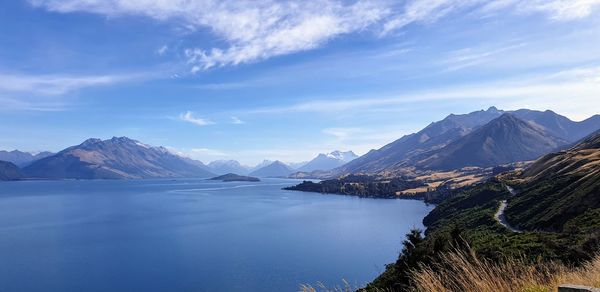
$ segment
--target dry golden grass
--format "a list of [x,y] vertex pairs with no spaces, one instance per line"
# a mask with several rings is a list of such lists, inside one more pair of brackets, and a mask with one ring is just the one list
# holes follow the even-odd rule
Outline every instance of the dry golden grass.
[[424,267],[419,271],[415,271],[412,276],[416,286],[415,291],[456,292],[483,292],[487,291],[510,292],[516,291],[531,292],[546,292],[557,291],[558,286],[562,284],[575,284],[600,287],[600,255],[582,267],[570,269],[562,265],[551,263],[529,265],[520,260],[507,260],[503,263],[496,263],[480,259],[472,252],[457,252],[442,255],[441,260],[433,267]]
[[417,180],[426,181],[432,181],[447,180],[453,178],[455,178],[461,175],[461,173],[456,171],[453,171],[449,172],[436,172],[425,175],[422,175],[416,178]]

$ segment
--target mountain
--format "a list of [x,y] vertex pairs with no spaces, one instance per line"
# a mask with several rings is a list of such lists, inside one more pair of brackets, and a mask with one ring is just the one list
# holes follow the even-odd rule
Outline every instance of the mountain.
[[213,161],[208,164],[208,167],[212,173],[219,174],[219,175],[231,173],[242,174],[249,174],[249,168],[240,164],[237,160],[217,160],[217,161]]
[[28,152],[24,152],[16,150],[11,151],[0,151],[0,161],[5,161],[10,162],[20,167],[25,166],[37,160],[53,155],[53,153],[49,152],[42,152],[34,154]]
[[89,139],[79,145],[70,147],[54,155],[39,160],[24,168],[23,171],[28,177],[56,179],[66,178],[81,179],[125,179],[158,178],[207,177],[215,176],[200,162],[173,154],[163,147],[153,147],[125,137],[114,137],[108,140]]
[[262,162],[250,168],[250,172],[255,171],[269,165],[273,163],[275,161],[267,160],[263,160]]
[[510,112],[520,119],[541,127],[548,133],[553,136],[564,139],[570,142],[575,142],[587,136],[600,128],[600,115],[593,116],[583,121],[579,122],[572,121],[566,117],[549,110],[543,112],[523,109],[512,112]]
[[290,167],[284,163],[280,161],[275,161],[275,162],[254,171],[249,174],[250,176],[259,177],[287,177],[295,171]]
[[414,161],[417,156],[422,157],[423,153],[438,150],[485,125],[504,114],[509,113],[521,120],[526,122],[532,127],[540,130],[553,137],[561,139],[571,143],[575,142],[600,128],[600,116],[596,115],[580,122],[572,121],[565,117],[551,111],[539,111],[524,109],[513,111],[503,111],[491,106],[488,110],[483,110],[461,115],[452,114],[440,121],[432,123],[417,133],[407,135],[377,150],[372,150],[366,154],[334,170],[338,175],[349,173],[377,173],[389,171],[398,171],[401,167],[412,166],[407,162]]
[[503,115],[469,134],[460,138],[444,147],[427,154],[426,158],[415,163],[418,168],[441,170],[448,170],[457,169],[468,166],[488,167],[521,161],[533,160],[570,142],[563,139],[555,137],[545,132],[543,128],[538,127],[519,119],[514,114],[503,114]]
[[10,162],[4,161],[0,161],[0,181],[7,180],[17,180],[23,178],[23,176],[21,172],[18,167],[14,164]]
[[297,170],[304,172],[312,172],[318,170],[325,171],[330,170],[343,165],[359,157],[351,151],[344,152],[338,151],[334,151],[326,154],[320,154],[316,157]]
[[366,154],[335,170],[340,173],[375,173],[383,171],[403,161],[407,158],[434,149],[440,148],[457,139],[467,134],[476,128],[481,126],[502,115],[503,112],[494,107],[490,107],[487,111],[483,110],[461,115],[456,115],[452,114],[440,121],[432,123],[420,131],[403,137],[377,150],[372,150]]

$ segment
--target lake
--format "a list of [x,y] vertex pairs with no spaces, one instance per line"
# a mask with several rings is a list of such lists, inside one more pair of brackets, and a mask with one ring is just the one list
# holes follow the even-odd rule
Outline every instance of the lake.
[[343,278],[355,285],[364,285],[384,270],[384,265],[396,260],[405,233],[414,227],[422,227],[421,220],[432,208],[421,201],[369,199],[337,195],[327,195],[280,190],[285,186],[296,184],[296,180],[268,179],[256,183],[240,182],[227,183],[192,179],[184,180],[80,181],[38,181],[0,182],[0,291],[147,291],[299,291],[299,284],[322,282],[329,286],[340,285]]

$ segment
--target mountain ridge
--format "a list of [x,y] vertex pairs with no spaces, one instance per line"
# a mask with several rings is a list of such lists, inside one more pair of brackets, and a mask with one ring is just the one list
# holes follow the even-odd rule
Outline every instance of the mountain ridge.
[[56,154],[37,161],[22,170],[28,177],[53,179],[64,178],[87,179],[129,179],[152,178],[189,177],[207,177],[214,176],[203,163],[174,154],[164,147],[153,147],[126,137],[113,137],[112,139],[104,140],[93,138],[88,139],[81,144],[69,147]]
[[505,113],[498,118],[470,133],[450,143],[442,148],[429,153],[427,158],[413,164],[420,168],[434,170],[447,170],[458,169],[469,166],[482,167],[489,167],[521,161],[533,160],[564,145],[568,144],[568,141],[550,135],[540,128],[534,126],[518,118],[513,113]]
[[339,167],[359,157],[355,153],[351,151],[346,151],[344,152],[336,150],[329,153],[320,153],[314,158],[303,166],[296,170],[303,172],[324,171],[328,171],[337,167]]
[[351,173],[373,173],[373,174],[390,172],[397,173],[406,167],[411,167],[410,162],[415,163],[415,157],[423,157],[424,153],[438,150],[474,131],[504,114],[508,113],[526,122],[532,127],[545,131],[548,135],[565,140],[572,143],[600,128],[600,115],[595,115],[578,123],[551,111],[540,111],[525,109],[513,111],[506,111],[500,110],[495,107],[491,107],[486,110],[482,110],[460,115],[451,114],[439,121],[431,123],[420,131],[406,135],[378,149],[373,149],[366,154],[342,166],[332,170],[332,175],[338,176]]
[[287,177],[295,171],[286,164],[278,160],[277,160],[270,164],[255,170],[250,173],[249,176],[258,177]]

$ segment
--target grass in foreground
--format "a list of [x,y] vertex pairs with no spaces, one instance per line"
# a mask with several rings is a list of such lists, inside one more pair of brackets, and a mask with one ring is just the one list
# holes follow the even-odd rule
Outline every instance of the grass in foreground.
[[600,287],[600,255],[595,256],[592,260],[577,268],[570,268],[560,264],[551,262],[530,264],[523,260],[511,259],[498,263],[480,259],[473,251],[455,251],[440,256],[440,260],[430,266],[426,266],[411,273],[416,291],[459,291],[470,292],[489,291],[510,292],[514,291],[537,292],[556,291],[559,285],[566,284],[575,284],[589,286]]
[[[600,287],[600,253],[581,267],[572,268],[553,262],[541,262],[533,264],[525,260],[511,259],[498,263],[480,258],[472,251],[457,251],[441,254],[439,260],[430,266],[424,266],[411,272],[410,276],[415,286],[407,291],[424,292],[513,292],[517,291],[526,292],[550,292],[557,291],[558,286],[565,284],[572,284],[596,287]],[[305,285],[300,286],[300,292],[348,292],[360,290],[344,281],[345,285],[331,288],[319,283],[316,287]],[[383,292],[397,291],[392,289],[371,288],[366,291]]]

